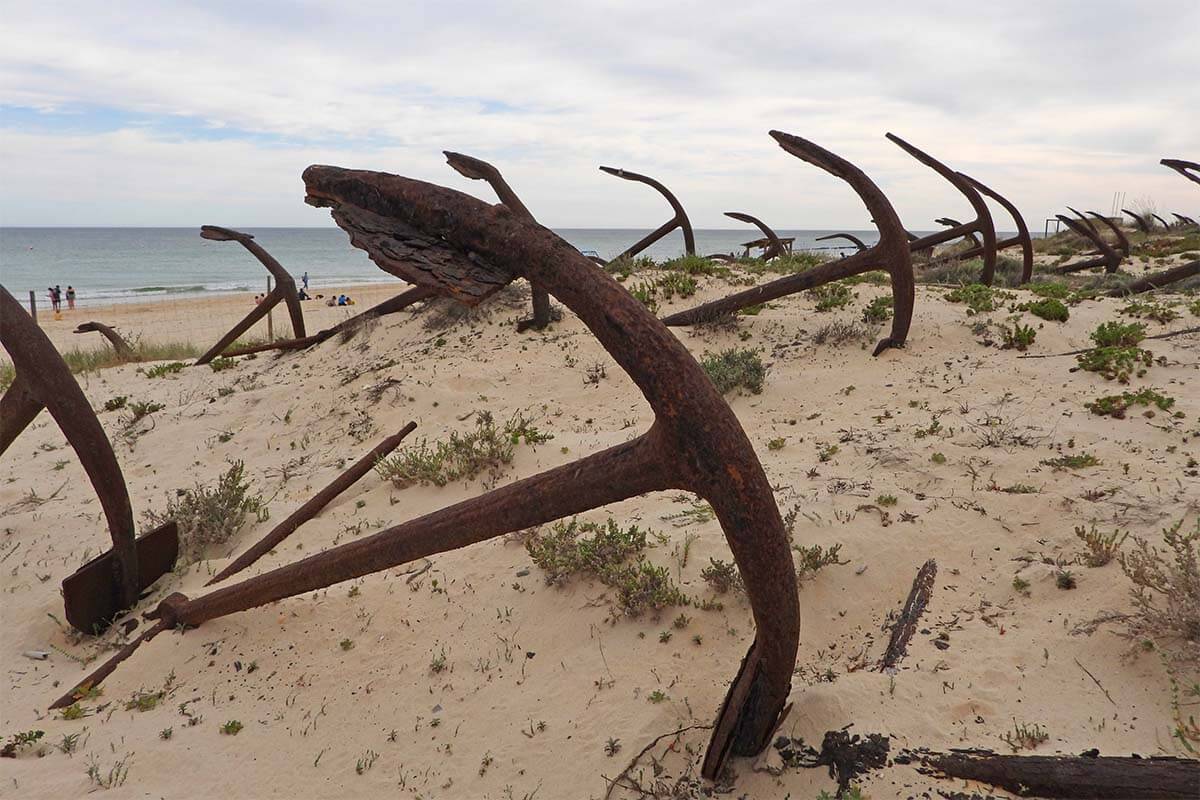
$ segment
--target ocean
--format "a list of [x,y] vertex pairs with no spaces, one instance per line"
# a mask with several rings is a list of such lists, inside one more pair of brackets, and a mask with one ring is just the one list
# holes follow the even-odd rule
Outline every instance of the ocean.
[[[32,289],[44,303],[49,285],[73,286],[82,305],[170,299],[265,290],[267,271],[238,243],[204,240],[194,228],[0,228],[0,282],[22,301]],[[352,247],[343,230],[330,228],[243,228],[298,279],[307,270],[313,289],[397,280],[373,265],[362,251]],[[555,231],[572,245],[610,259],[648,233],[650,229],[564,229]],[[757,238],[758,231],[750,226],[738,229],[696,229],[696,247],[700,254],[742,252],[741,243]],[[818,249],[833,255],[854,253],[853,247],[837,248],[815,239],[834,231],[778,230],[780,237],[795,237],[795,249]],[[642,253],[660,261],[683,254],[683,237],[677,230]],[[878,240],[876,231],[849,231],[871,244]]]

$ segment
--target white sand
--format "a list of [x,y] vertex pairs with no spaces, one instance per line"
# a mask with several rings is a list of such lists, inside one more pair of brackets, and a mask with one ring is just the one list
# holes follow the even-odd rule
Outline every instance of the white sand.
[[[847,565],[826,567],[801,589],[802,639],[790,715],[780,732],[817,744],[831,728],[890,734],[893,747],[1008,749],[1001,738],[1016,722],[1041,725],[1050,736],[1037,753],[1177,754],[1168,677],[1158,655],[1133,656],[1111,623],[1086,636],[1072,631],[1105,611],[1129,611],[1129,583],[1116,563],[1095,570],[1073,565],[1079,588],[1061,591],[1043,558],[1071,560],[1081,551],[1072,528],[1091,523],[1155,538],[1163,526],[1198,513],[1200,480],[1183,475],[1189,458],[1200,457],[1196,335],[1148,343],[1167,362],[1133,383],[1173,395],[1186,418],[1100,419],[1082,408],[1085,401],[1126,388],[1073,368],[1074,358],[1026,359],[978,344],[963,306],[944,302],[940,290],[920,288],[909,346],[874,359],[861,346],[815,346],[811,334],[832,319],[854,320],[883,287],[862,285],[852,308],[819,315],[808,297],[790,297],[739,323],[772,366],[762,395],[729,398],[762,459],[782,511],[798,505],[797,543],[841,546]],[[607,784],[653,737],[683,727],[710,723],[753,633],[745,600],[726,594],[722,612],[689,608],[687,628],[671,628],[679,610],[612,623],[609,590],[596,582],[549,588],[521,546],[497,540],[433,557],[431,570],[409,584],[410,565],[156,638],[116,671],[84,720],[63,721],[45,707],[89,671],[68,654],[106,656],[91,642],[74,644],[51,616],[62,617],[59,581],[109,543],[94,493],[58,428],[43,414],[0,461],[3,707],[0,734],[42,728],[50,744],[80,732],[77,752],[0,761],[0,798],[77,798],[93,788],[85,771],[93,758],[103,775],[127,753],[128,778],[112,797],[602,798]],[[479,318],[444,329],[425,329],[435,312],[391,315],[368,336],[274,359],[263,355],[219,374],[201,367],[149,380],[132,364],[80,379],[96,407],[115,394],[166,404],[126,442],[120,412],[99,414],[116,446],[136,512],[161,507],[174,489],[215,480],[231,459],[245,459],[248,475],[270,501],[272,521],[249,524],[212,560],[160,581],[138,610],[150,609],[171,590],[200,595],[204,580],[384,436],[415,419],[430,440],[470,427],[472,411],[531,412],[555,439],[534,449],[523,446],[501,482],[523,478],[644,432],[653,416],[633,385],[572,314],[543,334],[517,335],[512,325],[527,309],[498,302]],[[479,483],[397,490],[372,473],[247,573],[256,573],[485,491]],[[586,514],[653,527],[672,539],[650,551],[697,600],[712,596],[698,574],[711,558],[731,557],[716,521],[676,528],[662,517],[689,507],[663,492]],[[940,564],[932,603],[897,675],[872,670],[887,641],[886,625],[928,557]],[[825,770],[755,771],[753,760],[735,759],[737,796],[810,798],[833,785]],[[1084,348],[1096,323],[1116,318],[1120,300],[1074,306],[1069,323],[1040,323],[1032,354]],[[864,779],[872,799],[963,787],[895,766]],[[708,731],[697,728],[653,748],[670,782],[701,757]],[[696,355],[741,344],[738,333],[676,330]],[[123,711],[131,692],[160,689],[171,674],[177,688],[151,712]],[[991,415],[1032,445],[981,446],[981,430]],[[1103,464],[1080,471],[1053,471],[1040,460],[1086,450]],[[698,297],[670,304],[676,310],[729,291],[725,283],[708,279]],[[885,526],[871,505],[881,493],[898,497]],[[991,491],[991,483],[1037,486],[1036,495]],[[372,403],[367,390],[387,378],[401,383]],[[1151,334],[1196,324],[1186,315],[1169,325],[1148,323]],[[235,718],[245,726],[238,736],[221,735],[220,725]],[[49,503],[12,510],[31,490]],[[608,377],[589,386],[584,373],[596,362]],[[686,567],[671,554],[694,536]],[[53,649],[48,661],[23,659],[22,651]],[[636,772],[647,786],[653,778],[648,756]],[[355,764],[371,751],[379,758],[359,775]],[[190,727],[178,708],[184,703],[202,722]],[[816,454],[830,443],[840,449],[826,464]],[[1027,597],[1013,588],[1016,574],[1031,584]],[[430,661],[444,652],[446,670],[434,675]],[[946,651],[932,645],[939,631],[950,634]],[[941,430],[919,439],[935,418]]]

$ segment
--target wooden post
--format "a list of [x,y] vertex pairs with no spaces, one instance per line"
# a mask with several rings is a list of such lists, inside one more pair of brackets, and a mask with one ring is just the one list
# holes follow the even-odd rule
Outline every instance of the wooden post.
[[36,294],[34,290],[29,290],[29,297],[30,313],[34,323],[38,322],[37,320]]
[[[268,309],[267,318],[268,342],[274,342],[273,329],[273,320],[271,311]],[[272,289],[272,280],[269,275],[267,278],[267,290],[266,294],[269,296]]]

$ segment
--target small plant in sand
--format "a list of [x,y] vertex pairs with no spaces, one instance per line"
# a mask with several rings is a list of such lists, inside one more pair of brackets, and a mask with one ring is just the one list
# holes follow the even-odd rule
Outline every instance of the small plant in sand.
[[1064,300],[1071,296],[1072,292],[1071,288],[1066,283],[1058,282],[1034,282],[1023,287],[1040,297]]
[[127,402],[127,396],[120,395],[106,400],[103,407],[105,411],[113,411],[121,409],[125,407]]
[[1024,304],[1020,308],[1029,312],[1035,316],[1048,321],[1066,322],[1069,318],[1069,309],[1061,300],[1053,297],[1046,297],[1040,300]]
[[818,571],[827,566],[836,565],[844,565],[851,562],[839,560],[841,544],[837,543],[827,548],[823,548],[817,545],[812,546],[792,545],[792,549],[795,554],[796,572],[798,581],[802,582],[815,576]]
[[163,404],[150,401],[135,401],[125,405],[129,414],[124,420],[125,427],[130,427],[146,417],[165,408]]
[[1097,568],[1106,565],[1112,561],[1128,536],[1128,532],[1121,533],[1118,528],[1109,534],[1101,533],[1094,524],[1089,528],[1078,526],[1074,529],[1075,536],[1083,542],[1087,549],[1079,558],[1088,567]]
[[1131,376],[1144,377],[1147,368],[1153,364],[1153,355],[1150,351],[1135,347],[1112,346],[1090,349],[1076,356],[1079,367],[1084,370],[1097,373],[1109,380],[1116,380],[1121,383],[1129,383]]
[[818,345],[823,345],[827,343],[837,346],[856,343],[863,344],[871,340],[874,335],[872,329],[868,328],[866,324],[858,321],[850,322],[843,320],[835,320],[819,327],[813,334],[813,342]]
[[30,730],[10,735],[6,743],[0,749],[0,757],[7,758],[15,758],[19,752],[32,747],[44,736],[44,731],[40,730]]
[[1140,323],[1123,323],[1111,321],[1099,325],[1089,336],[1097,347],[1134,347],[1145,338],[1146,333],[1145,326]]
[[881,494],[876,499],[876,504],[882,507],[891,507],[897,505],[898,501],[896,496],[889,494]]
[[1002,735],[1001,739],[1011,747],[1014,753],[1023,750],[1033,750],[1049,739],[1049,735],[1040,725],[1035,723],[1031,725],[1023,723],[1018,723],[1014,720],[1013,730]]
[[641,281],[628,287],[629,293],[649,310],[653,313],[657,308],[657,287],[655,283],[651,281]]
[[662,263],[658,268],[665,271],[684,273],[688,275],[721,276],[728,275],[729,269],[716,263],[705,257],[696,255],[684,255]]
[[236,366],[236,360],[229,357],[218,357],[209,362],[209,365],[213,372],[219,372]]
[[124,707],[126,711],[135,710],[143,712],[154,710],[165,695],[164,691],[151,692],[140,690],[133,694],[129,700],[125,702]]
[[816,301],[815,310],[819,312],[831,311],[848,305],[856,296],[846,284],[835,282],[809,289],[806,293]]
[[1179,318],[1180,314],[1171,304],[1141,300],[1131,300],[1120,310],[1121,314],[1142,318],[1147,318],[1162,323],[1167,323]]
[[783,449],[786,444],[786,437],[777,437],[770,439],[767,443],[768,451],[778,451]]
[[868,323],[880,324],[893,316],[894,298],[892,295],[882,295],[873,299],[865,308],[863,312],[863,321]]
[[147,378],[155,378],[178,373],[184,369],[187,365],[186,363],[179,361],[156,365],[144,371]]
[[430,444],[425,440],[415,446],[405,448],[393,456],[378,460],[374,469],[384,480],[389,480],[399,489],[417,484],[444,486],[453,481],[471,479],[485,473],[495,478],[513,460],[516,444],[534,445],[548,441],[554,437],[540,431],[519,412],[498,428],[490,412],[478,412],[474,430],[466,433],[452,432],[449,439]]
[[1134,405],[1139,405],[1147,407],[1153,405],[1164,412],[1168,410],[1176,403],[1173,397],[1165,396],[1150,388],[1145,388],[1135,392],[1124,392],[1118,395],[1103,396],[1086,403],[1085,407],[1094,414],[1102,416],[1108,416],[1119,419],[1125,418],[1127,410]]
[[969,315],[992,311],[996,309],[998,301],[1009,295],[982,284],[975,283],[962,286],[944,295],[949,302],[966,304]]
[[104,790],[108,790],[122,786],[127,779],[129,770],[129,761],[132,755],[131,753],[126,755],[106,771],[102,770],[95,754],[91,754],[86,774],[93,785]]
[[700,363],[719,392],[724,395],[736,389],[759,395],[762,392],[767,369],[757,351],[744,348],[732,348],[716,354],[707,354]]
[[1134,611],[1126,620],[1125,636],[1140,643],[1157,646],[1173,658],[1194,664],[1200,661],[1200,519],[1189,532],[1184,530],[1182,521],[1161,531],[1165,553],[1145,539],[1134,536],[1133,547],[1118,554],[1118,558],[1124,572],[1134,585],[1132,596]]
[[1103,463],[1093,455],[1087,452],[1079,454],[1065,455],[1051,459],[1042,460],[1040,464],[1052,467],[1056,469],[1081,469],[1096,466]]
[[220,727],[220,733],[224,735],[236,736],[245,726],[238,720],[229,720]]
[[745,589],[738,569],[735,563],[717,559],[710,558],[710,564],[702,569],[701,577],[717,594],[724,594],[732,590],[740,592]]
[[677,295],[683,298],[693,297],[697,289],[697,280],[689,274],[682,272],[671,272],[655,280],[655,286],[665,300],[671,300]]
[[1055,581],[1058,588],[1064,590],[1072,590],[1076,588],[1077,584],[1076,578],[1070,570],[1060,569],[1055,572]]
[[369,749],[357,760],[355,770],[357,775],[362,775],[371,768],[380,755],[375,751]]
[[1003,342],[1000,349],[1016,349],[1023,352],[1032,344],[1036,337],[1036,330],[1029,326],[1018,323],[1014,323],[1011,328],[1005,326],[1001,328]]
[[208,547],[225,543],[239,531],[251,514],[260,522],[268,518],[269,512],[260,494],[252,494],[245,479],[243,462],[235,460],[212,488],[198,483],[193,488],[176,490],[175,497],[169,498],[165,510],[160,513],[151,510],[144,513],[144,518],[150,526],[158,526],[172,519],[177,523],[179,531],[181,565],[192,563],[202,557]]

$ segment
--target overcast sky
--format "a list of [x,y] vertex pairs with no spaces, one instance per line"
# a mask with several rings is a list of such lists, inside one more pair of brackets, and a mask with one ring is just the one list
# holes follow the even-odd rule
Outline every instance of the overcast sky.
[[[882,187],[909,228],[930,229],[937,216],[970,217],[968,205],[950,186],[883,137],[890,130],[1017,202],[1034,230],[1066,204],[1107,213],[1115,192],[1125,192],[1127,208],[1153,202],[1159,211],[1200,215],[1200,188],[1157,164],[1162,156],[1200,160],[1200,1],[1031,3],[619,2],[580,8],[569,2],[393,2],[21,3],[0,1],[0,225],[324,226],[329,214],[303,205],[302,169],[313,162],[387,171],[453,186],[495,202],[486,186],[461,178],[443,163],[443,148],[492,160],[542,223],[556,227],[656,227],[670,212],[653,190],[599,173],[601,163],[653,175],[675,190],[697,227],[738,227],[721,212],[744,210],[779,228],[867,228],[869,215],[845,185],[781,151],[766,134],[773,127],[803,136],[855,162]],[[1013,228],[998,209],[997,228]]]

